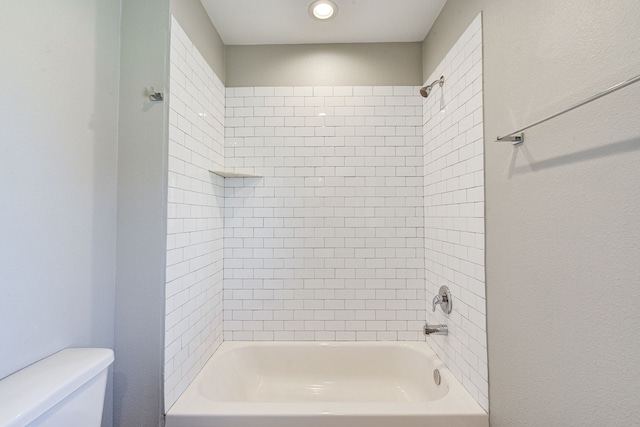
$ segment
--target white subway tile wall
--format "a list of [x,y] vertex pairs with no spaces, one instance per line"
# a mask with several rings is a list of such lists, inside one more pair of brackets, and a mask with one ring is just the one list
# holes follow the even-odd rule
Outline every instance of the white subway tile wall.
[[[233,340],[422,340],[422,322],[449,324],[450,336],[426,339],[480,404],[488,410],[484,248],[484,214],[481,16],[476,18],[426,83],[445,75],[444,93],[438,85],[425,101],[418,94],[418,87],[249,87],[225,89],[176,21],[172,19],[169,145],[169,201],[168,208],[165,406],[171,406],[224,339]],[[450,286],[454,300],[453,314],[431,313],[430,301],[442,283]],[[208,170],[253,172],[258,178],[221,178]],[[445,113],[440,112],[441,92],[446,102]]]
[[[444,74],[445,83],[443,88],[436,86],[424,103],[425,232],[427,303],[429,323],[448,323],[450,334],[446,337],[437,336],[426,338],[429,344],[486,411],[488,408],[488,390],[484,244],[484,209],[482,35],[481,15],[478,15],[426,82],[430,83]],[[454,298],[453,312],[446,316],[439,308],[433,314],[430,301],[443,283],[448,285]],[[441,94],[444,94],[445,112],[441,113],[440,102]]]
[[424,279],[422,99],[418,95],[418,87],[254,87],[226,88],[225,167],[259,174],[261,178],[227,178],[225,194],[224,307],[224,340],[419,340],[424,319],[425,283]]
[[223,165],[225,88],[191,42],[176,20],[172,18],[170,65],[168,191],[165,345],[165,408],[170,408],[223,340],[223,245],[224,179],[210,173],[208,169],[221,169]]

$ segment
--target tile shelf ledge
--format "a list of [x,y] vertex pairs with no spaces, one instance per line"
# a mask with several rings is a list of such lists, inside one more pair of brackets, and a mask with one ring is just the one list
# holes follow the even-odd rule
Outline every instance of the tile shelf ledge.
[[213,173],[219,176],[226,178],[253,178],[260,177],[262,176],[251,173],[244,172],[240,172],[225,170],[209,170],[209,172]]

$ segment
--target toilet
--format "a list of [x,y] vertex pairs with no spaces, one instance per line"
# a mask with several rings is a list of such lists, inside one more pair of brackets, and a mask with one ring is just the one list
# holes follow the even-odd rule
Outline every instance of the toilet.
[[101,425],[108,369],[114,359],[113,351],[109,349],[95,348],[69,348],[56,353],[9,376],[0,381],[0,427],[69,427],[73,426],[97,427]]

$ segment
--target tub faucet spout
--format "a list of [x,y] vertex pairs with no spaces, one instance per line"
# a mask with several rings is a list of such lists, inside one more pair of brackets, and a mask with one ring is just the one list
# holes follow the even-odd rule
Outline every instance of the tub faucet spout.
[[424,335],[448,335],[448,326],[444,324],[430,325],[427,323],[424,324],[423,331]]

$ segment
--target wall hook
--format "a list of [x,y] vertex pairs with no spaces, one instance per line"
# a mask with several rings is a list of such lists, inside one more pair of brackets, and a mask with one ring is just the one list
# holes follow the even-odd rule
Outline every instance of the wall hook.
[[156,92],[152,86],[150,89],[149,100],[153,102],[161,102],[164,100],[163,95],[164,94],[160,92]]

